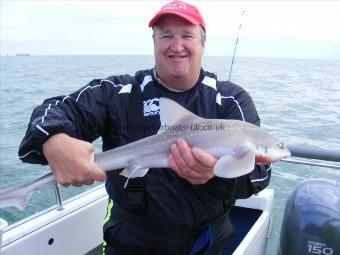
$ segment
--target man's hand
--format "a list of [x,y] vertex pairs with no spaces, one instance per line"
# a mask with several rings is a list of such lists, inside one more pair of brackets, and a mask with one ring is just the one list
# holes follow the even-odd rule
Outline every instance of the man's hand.
[[73,185],[78,187],[84,184],[91,185],[95,180],[100,181],[104,181],[106,177],[105,172],[100,169],[94,162],[94,148],[90,143],[73,138],[65,134],[61,133],[53,136],[46,141],[43,145],[43,152],[50,166],[52,172],[56,178],[57,182],[65,186]]
[[190,148],[186,141],[182,139],[178,139],[176,143],[171,146],[171,152],[168,158],[170,168],[174,171],[181,177],[193,184],[204,184],[209,180],[214,177],[213,167],[218,159],[199,148],[194,147]]

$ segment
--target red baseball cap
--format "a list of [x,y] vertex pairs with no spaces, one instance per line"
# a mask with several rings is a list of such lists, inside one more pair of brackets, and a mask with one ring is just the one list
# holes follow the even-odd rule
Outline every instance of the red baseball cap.
[[176,15],[183,18],[189,22],[196,25],[201,25],[205,32],[206,30],[205,23],[198,9],[194,6],[187,3],[180,1],[176,0],[164,5],[159,12],[158,11],[154,17],[153,17],[149,23],[149,27],[154,27],[157,22],[158,22],[160,18],[167,14],[171,14]]

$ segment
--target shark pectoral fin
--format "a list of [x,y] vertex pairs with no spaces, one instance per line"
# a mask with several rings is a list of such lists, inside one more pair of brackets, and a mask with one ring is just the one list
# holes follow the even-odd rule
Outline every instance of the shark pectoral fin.
[[127,178],[129,175],[128,169],[126,168],[125,168],[118,174]]
[[135,166],[129,166],[131,167],[124,168],[120,174],[121,175],[127,178],[127,179],[124,185],[124,187],[125,189],[128,184],[128,183],[131,178],[142,177],[146,175],[149,169],[150,168],[140,168],[139,166],[133,165]]
[[250,173],[254,169],[255,163],[255,151],[248,148],[244,147],[239,149],[233,153],[221,157],[216,163],[214,167],[214,172],[216,176],[226,178],[234,178]]

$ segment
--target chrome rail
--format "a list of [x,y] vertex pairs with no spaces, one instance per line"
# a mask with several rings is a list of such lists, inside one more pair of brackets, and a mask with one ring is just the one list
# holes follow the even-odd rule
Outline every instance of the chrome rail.
[[335,150],[323,149],[318,147],[305,145],[287,145],[287,146],[293,157],[309,158],[310,159],[324,160],[329,161],[340,162],[340,150]]
[[289,163],[298,164],[313,166],[323,167],[327,168],[338,169],[340,170],[340,165],[327,164],[315,162],[304,161],[300,160],[288,159],[285,159],[281,160],[281,161]]
[[63,203],[62,198],[60,192],[60,191],[58,183],[55,183],[54,186],[55,195],[56,199],[57,206],[57,210],[60,211],[64,209],[63,207]]
[[[305,145],[287,145],[292,157],[295,157],[308,159],[328,161],[336,162],[340,162],[340,150],[335,150],[323,149],[318,147]],[[282,161],[284,162],[296,164],[300,164],[314,166],[330,168],[335,169],[340,169],[340,165],[334,164],[323,163],[303,160],[298,160],[292,159],[288,158],[290,159],[283,159]]]

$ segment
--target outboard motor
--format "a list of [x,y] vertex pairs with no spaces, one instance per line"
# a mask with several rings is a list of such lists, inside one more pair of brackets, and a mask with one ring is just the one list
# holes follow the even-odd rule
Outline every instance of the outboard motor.
[[300,184],[291,195],[287,199],[280,237],[280,242],[278,250],[278,255],[313,255],[317,254],[324,255],[340,255],[340,184],[332,181],[320,179],[310,179]]

